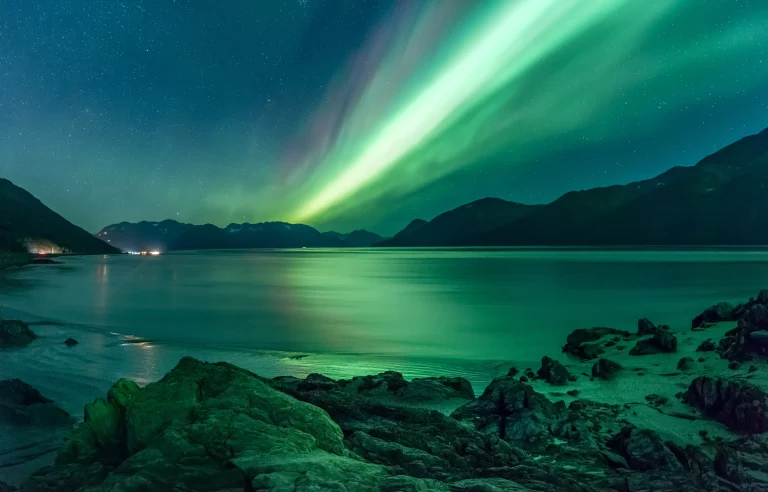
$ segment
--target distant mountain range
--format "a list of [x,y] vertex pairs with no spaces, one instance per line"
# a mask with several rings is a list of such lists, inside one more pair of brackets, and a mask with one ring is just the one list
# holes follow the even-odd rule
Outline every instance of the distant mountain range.
[[271,248],[326,247],[367,247],[384,239],[377,234],[363,230],[357,230],[347,234],[332,232],[321,232],[307,225],[278,222],[231,224],[223,229],[210,224],[198,225],[182,223],[172,220],[158,222],[143,222],[134,223],[124,222],[107,226],[97,233],[98,237],[125,251],[155,251],[211,249]]
[[380,246],[468,246],[665,245],[768,245],[768,128],[758,134],[746,137],[703,159],[694,166],[673,168],[651,179],[631,183],[568,193],[548,205],[527,205],[491,198],[476,201],[442,214],[428,222],[418,219],[390,239],[376,244]]
[[673,168],[651,179],[627,184],[571,192],[546,205],[526,205],[493,198],[486,198],[463,205],[427,221],[416,219],[392,238],[385,239],[375,233],[359,230],[346,234],[319,231],[306,225],[277,222],[231,224],[223,229],[210,224],[194,225],[168,220],[160,222],[119,223],[105,227],[95,236],[72,224],[48,208],[32,195],[5,179],[0,179],[0,251],[32,251],[86,253],[114,253],[122,251],[303,247],[436,246],[725,245],[768,245],[768,133],[767,129],[758,134],[746,137],[703,159],[694,166]]
[[0,251],[20,251],[66,253],[103,254],[120,252],[117,249],[82,229],[74,225],[47,207],[31,194],[7,180],[0,178]]

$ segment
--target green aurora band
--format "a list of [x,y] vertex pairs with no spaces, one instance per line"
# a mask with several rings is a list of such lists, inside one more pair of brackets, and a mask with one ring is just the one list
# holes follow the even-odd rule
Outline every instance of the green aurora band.
[[[323,224],[372,213],[374,203],[393,203],[467,166],[486,166],[492,170],[501,152],[506,155],[504,166],[527,157],[542,142],[567,133],[592,141],[626,139],[631,133],[641,133],[662,106],[665,111],[681,110],[703,97],[724,97],[735,89],[721,81],[723,72],[752,63],[752,70],[742,72],[737,86],[744,91],[767,81],[768,65],[753,45],[766,41],[766,27],[755,18],[768,19],[768,4],[730,11],[726,2],[705,4],[683,0],[661,0],[653,3],[628,0],[563,1],[559,0],[488,1],[464,4],[465,10],[457,13],[454,2],[432,2],[419,5],[397,26],[385,26],[394,38],[384,51],[370,48],[330,87],[328,96],[316,113],[318,121],[342,101],[347,108],[335,129],[322,136],[292,169],[278,200],[293,207],[288,221]],[[727,22],[721,20],[724,11],[729,11]]]

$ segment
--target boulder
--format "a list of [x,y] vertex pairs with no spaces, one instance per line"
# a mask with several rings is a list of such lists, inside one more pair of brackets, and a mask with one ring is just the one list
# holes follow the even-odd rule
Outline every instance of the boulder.
[[669,402],[668,398],[655,394],[646,395],[645,399],[648,403],[650,405],[657,408],[663,406]]
[[733,321],[734,307],[729,303],[725,302],[721,302],[704,310],[704,311],[693,319],[692,324],[692,328],[697,328],[703,326],[701,325],[716,323],[724,321]]
[[69,414],[55,405],[53,401],[41,395],[39,391],[19,379],[0,380],[0,423],[23,426],[29,425],[46,426],[55,426],[72,424]]
[[704,352],[713,351],[717,348],[716,347],[715,343],[710,339],[708,339],[704,341],[697,347],[696,351],[699,352]]
[[728,331],[720,341],[716,350],[722,357],[731,361],[741,361],[750,360],[756,357],[765,357],[768,353],[768,331],[759,329],[749,321],[745,319],[740,319],[736,328]]
[[87,465],[97,461],[105,465],[118,465],[129,456],[127,445],[126,408],[130,401],[140,393],[140,389],[136,383],[122,378],[109,389],[107,399],[99,398],[85,406],[84,413],[84,420],[72,434],[67,437],[59,450],[56,462],[61,465],[76,463]]
[[751,325],[757,330],[763,330],[768,329],[768,307],[762,304],[755,304],[744,312],[740,319],[742,319]]
[[569,417],[568,412],[563,405],[557,405],[549,401],[545,396],[538,393],[530,386],[509,377],[501,377],[494,380],[478,398],[456,409],[451,415],[454,419],[470,423],[481,432],[493,435],[520,446],[526,447],[530,444],[551,440],[555,437],[563,437],[562,429]]
[[654,431],[647,429],[641,429],[634,427],[625,427],[607,443],[609,447],[625,458],[631,469],[640,471],[657,470],[682,471],[682,465],[665,444],[662,438]]
[[690,357],[683,357],[678,361],[677,365],[677,369],[683,371],[687,371],[693,369],[695,365],[694,359]]
[[768,350],[768,330],[760,330],[749,333],[748,340],[751,347],[752,352],[759,355],[764,356]]
[[470,400],[474,398],[474,391],[469,381],[460,377],[436,377],[416,378],[408,382],[399,372],[391,371],[374,375],[357,377],[347,380],[335,380],[319,374],[310,374],[305,380],[291,377],[278,377],[273,380],[274,385],[279,389],[294,393],[299,393],[317,390],[334,390],[359,396],[405,403],[433,402],[454,399]]
[[611,380],[623,369],[621,365],[608,359],[601,358],[592,366],[592,376],[605,380]]
[[566,343],[561,351],[578,357],[582,360],[589,360],[594,359],[604,352],[603,345],[605,341],[601,340],[605,337],[612,336],[629,337],[630,333],[627,331],[604,327],[595,327],[587,329],[577,329],[568,335]]
[[749,433],[759,433],[768,431],[768,395],[761,389],[744,381],[724,379],[706,376],[702,376],[693,380],[684,396],[684,401],[700,410],[704,415],[717,421],[737,431]]
[[651,354],[675,352],[677,349],[677,341],[676,337],[666,330],[660,330],[652,337],[640,340],[637,343],[630,352],[630,355],[647,355]]
[[480,432],[462,422],[436,411],[404,404],[393,398],[381,399],[368,394],[348,391],[344,387],[316,388],[311,389],[295,384],[286,385],[281,381],[275,381],[276,387],[301,400],[325,409],[348,438],[346,443],[352,453],[369,462],[405,470],[411,475],[429,478],[459,480],[475,476],[479,469],[500,467],[518,463],[522,452],[513,448],[509,444],[495,436]]
[[645,318],[638,319],[638,326],[637,335],[640,336],[653,335],[657,333],[662,328],[652,323],[649,319]]
[[[34,490],[65,476],[71,490],[90,484],[99,486],[99,490],[211,490],[240,489],[256,477],[247,474],[260,463],[272,462],[286,455],[343,456],[343,433],[323,409],[299,401],[273,388],[263,379],[247,371],[225,363],[210,364],[186,357],[162,379],[139,390],[133,383],[122,380],[112,387],[105,400],[97,400],[86,408],[86,420],[59,451],[55,466],[32,475],[21,490]],[[100,474],[100,483],[93,484],[93,467],[107,471]]]
[[559,362],[544,355],[541,362],[541,367],[538,371],[537,374],[539,378],[544,379],[549,383],[555,385],[562,385],[569,382],[570,374],[568,370]]
[[72,347],[78,344],[78,341],[73,338],[67,338],[64,342],[65,345],[69,347]]
[[27,345],[37,338],[34,332],[30,329],[28,325],[22,321],[16,320],[6,320],[0,319],[0,348],[5,348],[22,347]]

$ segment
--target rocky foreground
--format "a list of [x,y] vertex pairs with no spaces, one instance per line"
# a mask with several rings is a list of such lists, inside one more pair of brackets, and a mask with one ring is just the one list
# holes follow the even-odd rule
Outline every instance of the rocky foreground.
[[[204,491],[516,491],[768,491],[768,400],[761,377],[766,349],[763,333],[768,329],[768,294],[767,290],[743,306],[715,305],[694,319],[691,333],[674,333],[643,318],[634,333],[608,328],[574,330],[565,343],[566,364],[545,356],[538,371],[510,368],[508,374],[496,379],[476,398],[469,382],[461,378],[426,378],[407,381],[396,371],[339,381],[315,373],[303,379],[288,377],[267,379],[227,363],[206,363],[186,356],[161,380],[141,388],[129,380],[118,380],[105,397],[86,405],[84,418],[58,449],[55,464],[31,475],[19,488],[24,491],[148,491],[155,490]],[[0,387],[0,418],[15,418],[19,425],[57,424],[69,418],[41,395],[18,381]],[[579,397],[580,383],[620,389],[651,377],[655,365],[670,382],[670,395],[651,394],[637,404],[615,405]],[[693,337],[716,332],[716,327],[728,322],[737,324],[718,341]],[[450,415],[434,410],[436,402],[455,402]],[[675,371],[664,370],[663,360],[672,361]],[[643,411],[659,419],[642,420]],[[14,488],[0,484],[0,492]],[[710,369],[722,366],[726,372]]]

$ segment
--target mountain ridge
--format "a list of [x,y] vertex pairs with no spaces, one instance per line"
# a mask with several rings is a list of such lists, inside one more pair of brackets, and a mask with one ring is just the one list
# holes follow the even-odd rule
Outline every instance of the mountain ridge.
[[524,205],[498,199],[509,209],[516,205],[522,207],[520,215],[494,227],[490,220],[477,216],[469,229],[454,233],[454,239],[447,241],[434,233],[435,223],[443,222],[440,229],[463,230],[461,220],[455,220],[457,211],[487,199],[483,199],[460,206],[416,227],[411,223],[390,240],[381,242],[377,246],[512,246],[704,245],[768,244],[768,180],[768,128],[758,133],[744,137],[705,157],[692,166],[675,166],[652,178],[629,183],[568,192],[546,205]]
[[364,230],[358,230],[343,234],[332,231],[321,232],[314,228],[303,224],[292,224],[281,221],[253,223],[232,223],[223,228],[210,224],[195,225],[168,219],[159,222],[143,221],[135,223],[122,222],[106,226],[97,233],[98,237],[109,238],[111,243],[126,251],[160,251],[214,249],[329,247],[366,247],[385,239],[377,234]]
[[32,194],[4,178],[0,178],[0,240],[0,250],[9,251],[17,251],[93,254],[119,253],[117,249],[70,222],[44,204]]

